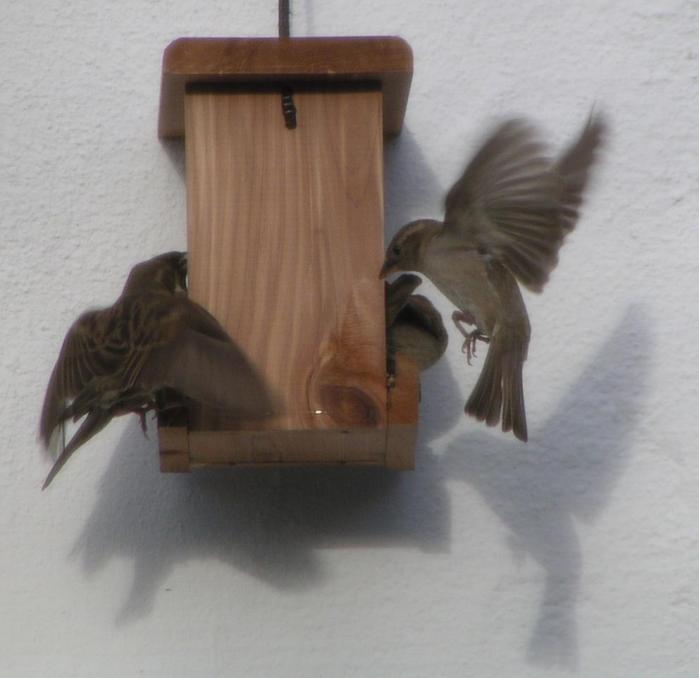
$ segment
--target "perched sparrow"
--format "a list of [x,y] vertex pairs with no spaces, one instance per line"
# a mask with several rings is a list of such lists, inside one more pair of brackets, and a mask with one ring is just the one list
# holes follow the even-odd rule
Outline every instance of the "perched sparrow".
[[386,312],[387,344],[389,364],[389,372],[392,372],[396,353],[402,353],[414,360],[420,370],[424,370],[433,365],[443,354],[447,345],[448,337],[440,314],[425,296],[411,294],[422,281],[417,275],[403,274],[394,281],[386,284]]
[[[136,265],[130,273],[121,295],[114,305],[106,309],[87,311],[78,318],[68,331],[48,384],[40,420],[40,437],[47,448],[56,430],[62,433],[65,421],[85,418],[54,464],[44,484],[45,489],[76,449],[97,433],[116,415],[138,413],[145,431],[145,412],[175,406],[190,398],[247,418],[260,417],[271,412],[271,400],[255,370],[213,316],[186,296],[186,252],[169,252]],[[181,395],[182,401],[173,400],[172,392]]]
[[[521,120],[511,120],[499,126],[484,142],[446,197],[444,222],[423,219],[409,223],[398,232],[389,245],[381,272],[382,277],[394,271],[417,271],[427,276],[460,309],[451,316],[466,339],[464,346],[469,358],[477,340],[488,342],[489,347],[484,366],[474,389],[465,406],[465,412],[492,426],[502,421],[502,431],[512,431],[518,439],[528,440],[521,372],[530,337],[530,325],[517,280],[531,291],[541,291],[557,261],[558,251],[566,235],[574,228],[591,166],[605,129],[603,121],[596,117],[590,119],[579,137],[556,162],[549,158],[534,128]],[[461,328],[461,321],[477,328],[469,333]]]

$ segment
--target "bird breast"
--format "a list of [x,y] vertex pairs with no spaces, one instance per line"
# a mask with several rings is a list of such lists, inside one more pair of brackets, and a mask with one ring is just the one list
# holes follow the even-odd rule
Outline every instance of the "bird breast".
[[491,332],[496,320],[498,305],[498,295],[490,281],[485,258],[474,250],[452,244],[441,238],[434,238],[424,258],[422,271],[435,285],[457,308],[474,315],[479,330],[487,334]]

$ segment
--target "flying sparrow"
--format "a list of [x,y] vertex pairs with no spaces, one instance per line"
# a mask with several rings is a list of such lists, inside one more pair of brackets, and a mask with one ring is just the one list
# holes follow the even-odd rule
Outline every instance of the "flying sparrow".
[[[464,347],[469,359],[478,340],[489,343],[486,360],[476,385],[465,406],[465,412],[493,427],[501,420],[503,432],[512,430],[517,439],[528,440],[522,380],[522,366],[526,358],[530,335],[530,325],[518,282],[531,291],[540,292],[557,262],[559,249],[565,237],[575,226],[589,172],[605,131],[604,121],[598,116],[589,119],[578,139],[556,160],[551,159],[533,126],[521,120],[510,120],[500,125],[488,136],[446,196],[444,222],[421,218],[402,227],[389,244],[380,277],[395,271],[416,271],[426,275],[457,308],[451,319],[466,337]],[[472,332],[464,331],[461,322],[476,326]]]

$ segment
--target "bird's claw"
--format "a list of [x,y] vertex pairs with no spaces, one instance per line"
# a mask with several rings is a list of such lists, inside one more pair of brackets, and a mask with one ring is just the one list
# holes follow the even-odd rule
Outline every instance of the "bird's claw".
[[476,356],[476,351],[477,341],[482,341],[485,343],[489,343],[489,338],[481,333],[479,330],[474,330],[468,333],[462,345],[462,353],[465,353],[467,357],[467,364],[471,366],[471,358]]
[[147,431],[146,414],[150,408],[143,407],[136,412],[139,418],[142,431],[145,437],[148,438]]
[[482,341],[489,344],[489,338],[485,335],[477,328],[471,331],[467,331],[461,324],[464,323],[471,325],[476,325],[475,317],[470,313],[462,311],[455,311],[452,315],[452,319],[456,327],[464,337],[464,341],[462,345],[462,353],[465,353],[467,357],[467,364],[471,366],[471,361],[472,357],[476,357],[476,341]]

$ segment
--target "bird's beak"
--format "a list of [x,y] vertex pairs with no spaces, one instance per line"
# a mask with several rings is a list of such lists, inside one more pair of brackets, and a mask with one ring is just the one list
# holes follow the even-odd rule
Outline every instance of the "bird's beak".
[[384,262],[379,274],[379,279],[383,279],[388,275],[396,270],[394,261],[392,261],[387,257]]

